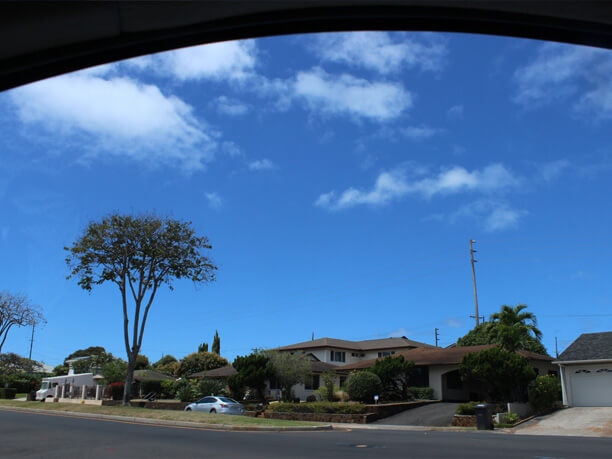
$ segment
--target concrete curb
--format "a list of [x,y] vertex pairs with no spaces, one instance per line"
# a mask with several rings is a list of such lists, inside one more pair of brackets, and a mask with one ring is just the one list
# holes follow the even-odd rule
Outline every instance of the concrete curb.
[[[473,432],[478,432],[476,428],[472,427],[456,427],[450,426],[446,427],[428,426],[410,426],[402,425],[380,424],[375,425],[373,424],[360,424],[338,423],[332,423],[333,428],[338,429],[363,430],[383,430],[406,431],[434,431]],[[486,432],[492,432],[491,430]]]
[[285,431],[292,432],[300,432],[332,430],[332,425],[300,426],[255,426],[211,424],[183,421],[177,421],[135,417],[76,412],[18,407],[0,406],[0,410],[7,411],[22,412],[38,414],[60,414],[65,416],[81,418],[128,422],[162,426],[198,428],[204,430],[235,431],[260,431],[281,432]]

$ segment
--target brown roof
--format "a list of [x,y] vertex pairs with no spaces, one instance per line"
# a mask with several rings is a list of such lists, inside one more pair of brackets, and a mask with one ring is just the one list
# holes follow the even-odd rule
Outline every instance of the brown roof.
[[155,381],[168,380],[175,381],[176,378],[163,374],[153,370],[135,370],[133,376],[134,380],[141,382],[144,381]]
[[[447,365],[460,364],[464,356],[470,353],[492,348],[497,345],[478,345],[476,346],[471,346],[448,348],[417,348],[400,352],[395,355],[403,355],[408,361],[414,361],[415,365],[421,365],[425,366],[434,365]],[[370,368],[379,359],[371,359],[338,367],[338,370],[352,370]],[[517,351],[517,353],[531,360],[536,360],[553,361],[551,357],[524,351]]]
[[316,348],[327,347],[363,351],[371,350],[388,349],[424,347],[433,348],[431,345],[411,340],[404,337],[387,338],[370,340],[355,341],[343,340],[331,338],[322,338],[277,348],[273,350],[296,350]]
[[195,373],[187,377],[191,378],[226,378],[237,373],[237,371],[230,365],[228,366],[206,371]]

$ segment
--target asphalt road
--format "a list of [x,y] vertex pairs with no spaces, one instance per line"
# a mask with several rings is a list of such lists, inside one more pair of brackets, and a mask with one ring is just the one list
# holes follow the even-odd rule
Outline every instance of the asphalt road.
[[10,412],[0,410],[0,458],[180,458],[184,457],[315,458],[357,457],[362,458],[545,458],[609,458],[612,450],[612,439],[565,437],[545,437],[473,432],[433,432],[368,430],[305,432],[225,432],[163,427],[118,422],[83,419],[53,415]]
[[455,412],[459,404],[451,403],[441,402],[411,409],[405,411],[389,417],[376,421],[375,424],[392,425],[423,426],[450,426]]

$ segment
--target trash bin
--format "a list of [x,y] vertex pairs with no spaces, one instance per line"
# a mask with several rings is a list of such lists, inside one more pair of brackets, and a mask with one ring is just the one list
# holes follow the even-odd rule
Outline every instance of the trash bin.
[[493,406],[486,404],[480,404],[475,406],[475,412],[477,420],[477,430],[493,430],[492,411]]

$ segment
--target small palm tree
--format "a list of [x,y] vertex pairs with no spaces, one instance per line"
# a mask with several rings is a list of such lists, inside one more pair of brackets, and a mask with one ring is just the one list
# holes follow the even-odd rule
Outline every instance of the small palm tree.
[[500,345],[508,350],[513,351],[521,347],[525,344],[526,339],[533,335],[539,342],[542,337],[542,333],[537,327],[537,323],[536,316],[531,312],[523,312],[528,306],[524,304],[520,304],[514,307],[506,305],[502,306],[500,312],[491,315],[490,320],[496,325],[491,329]]

